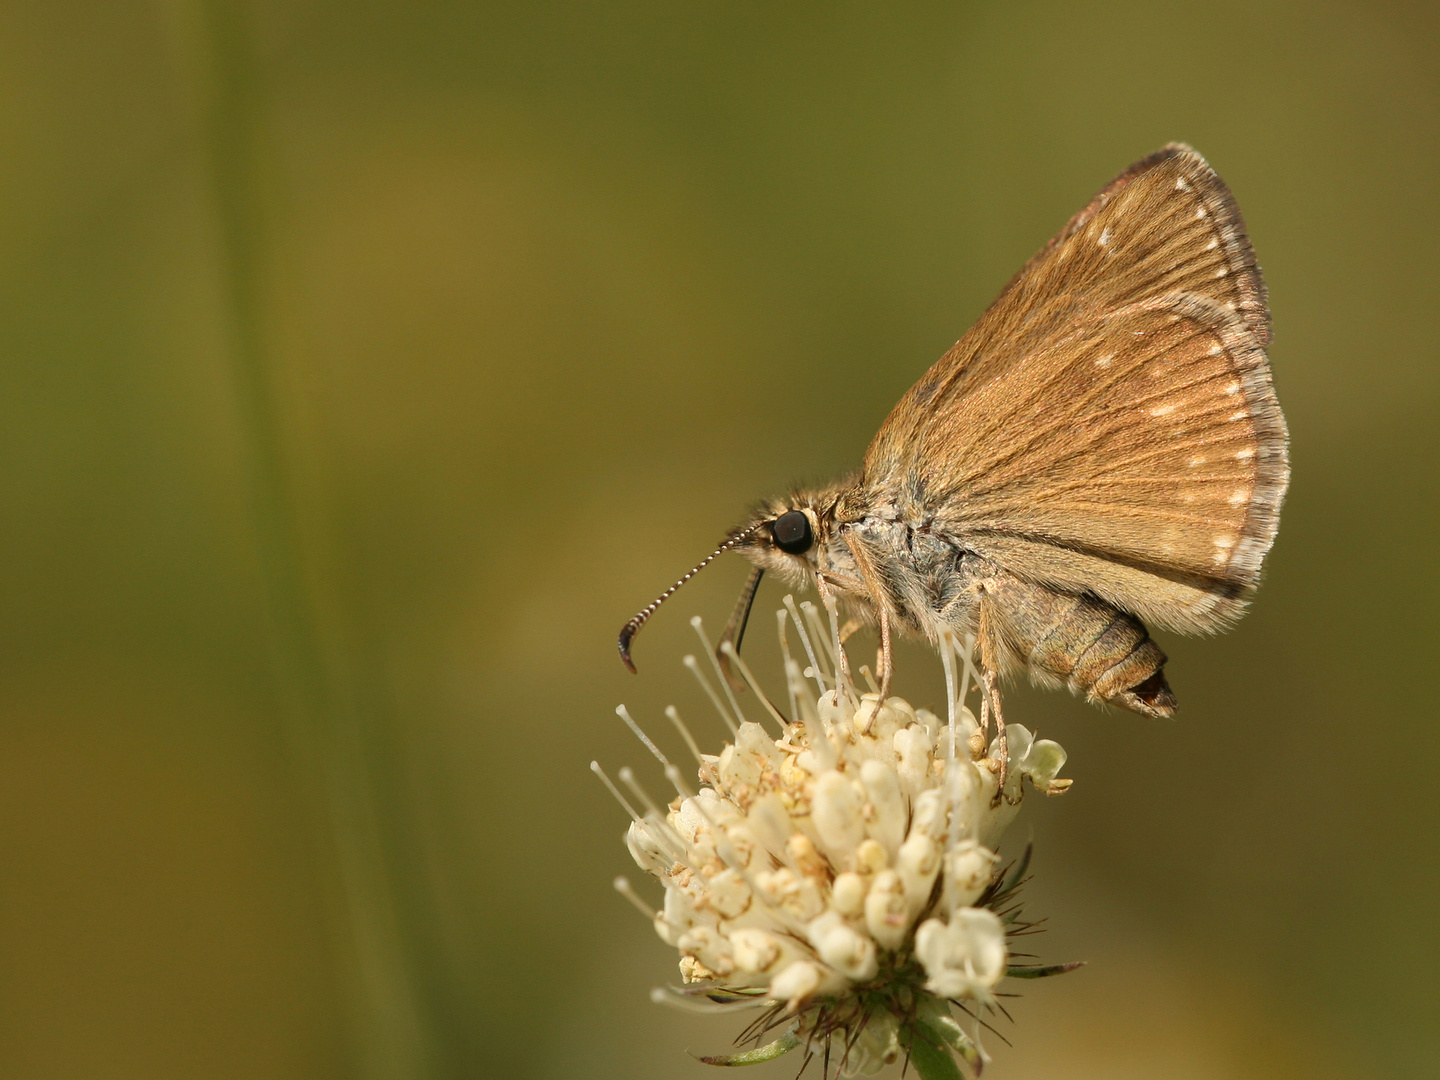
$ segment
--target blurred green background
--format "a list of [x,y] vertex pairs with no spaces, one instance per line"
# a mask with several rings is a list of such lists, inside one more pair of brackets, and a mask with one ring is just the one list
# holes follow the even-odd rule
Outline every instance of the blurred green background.
[[[887,410],[1042,242],[1120,168],[1173,138],[1196,144],[1235,189],[1272,289],[1275,379],[1293,431],[1294,484],[1259,603],[1234,633],[1211,640],[1163,639],[1184,709],[1173,724],[1092,710],[1061,695],[1015,690],[1007,714],[1067,746],[1074,792],[1028,806],[1010,841],[1038,843],[1030,912],[1050,917],[1045,958],[1090,960],[1082,972],[1028,988],[995,1052],[994,1077],[1432,1077],[1440,1054],[1436,667],[1440,78],[1436,6],[1415,2],[744,4],[480,2],[88,3],[5,4],[0,23],[0,704],[0,1074],[9,1077],[677,1078],[713,1075],[684,1053],[722,1051],[736,1025],[654,1008],[647,988],[674,977],[674,955],[612,890],[625,820],[586,768],[644,762],[610,710],[622,699],[658,733],[673,700],[719,745],[681,665],[695,611],[720,625],[744,576],[738,560],[714,566],[658,617],[638,644],[639,679],[622,671],[612,644],[619,623],[705,553],[756,497],[853,466]],[[940,700],[938,662],[906,651],[896,689],[921,704]],[[765,659],[774,633],[761,618],[748,651]]]

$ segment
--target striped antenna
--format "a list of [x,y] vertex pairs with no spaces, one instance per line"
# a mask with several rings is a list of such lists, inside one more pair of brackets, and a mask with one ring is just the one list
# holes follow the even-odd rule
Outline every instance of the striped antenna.
[[759,522],[729,539],[626,623],[620,632],[617,644],[622,661],[632,673],[636,672],[630,653],[630,647],[634,638],[662,603],[720,555],[744,542],[766,522]]

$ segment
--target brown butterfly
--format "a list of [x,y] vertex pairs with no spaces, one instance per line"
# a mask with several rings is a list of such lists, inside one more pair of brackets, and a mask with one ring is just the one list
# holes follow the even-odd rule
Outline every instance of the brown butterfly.
[[995,679],[1022,668],[1037,680],[1150,716],[1169,716],[1177,705],[1163,669],[1166,659],[1141,622],[1181,633],[1217,632],[1242,615],[1274,537],[1288,478],[1286,426],[1272,387],[1266,352],[1271,335],[1265,288],[1232,193],[1200,155],[1186,145],[1173,144],[1133,165],[1108,185],[1020,271],[970,331],[910,389],[883,422],[858,472],[822,489],[767,502],[714,553],[623,627],[618,646],[628,667],[630,641],[661,602],[720,553],[735,548],[756,565],[726,636],[738,643],[760,576],[770,569],[796,586],[812,580],[863,622],[879,624],[881,691],[889,690],[891,634],[897,632],[939,643],[948,635],[973,636],[987,695],[1003,737]]

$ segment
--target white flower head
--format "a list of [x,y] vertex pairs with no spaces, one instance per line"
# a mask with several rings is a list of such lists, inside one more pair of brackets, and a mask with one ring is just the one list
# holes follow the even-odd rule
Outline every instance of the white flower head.
[[[974,671],[958,642],[945,642],[948,705],[945,720],[898,697],[856,692],[832,611],[827,629],[814,606],[787,599],[778,617],[788,685],[789,715],[767,702],[738,654],[724,647],[769,713],[770,729],[745,719],[723,675],[717,692],[692,657],[685,658],[733,734],[719,755],[702,754],[673,709],[667,711],[699,765],[695,790],[622,709],[617,710],[661,763],[678,796],[661,809],[623,768],[619,778],[637,799],[638,809],[592,764],[632,817],[626,843],[637,865],[664,887],[664,906],[654,912],[622,877],[616,886],[650,917],[660,938],[680,952],[681,986],[655,992],[657,1000],[703,1008],[763,1008],[741,1041],[780,1031],[780,1038],[745,1053],[704,1060],[735,1065],[756,1061],[802,1046],[844,1075],[868,1074],[903,1056],[954,1052],[977,1074],[984,1059],[975,1039],[950,1017],[950,1002],[976,1017],[994,1005],[994,988],[1007,974],[1032,977],[1065,969],[1011,965],[1006,936],[1024,927],[1013,899],[1025,866],[1004,875],[994,848],[1023,800],[1025,779],[1045,794],[1062,794],[1071,781],[1056,779],[1066,753],[1017,724],[1008,725],[1010,763],[1006,790],[997,798],[998,763],[964,700]],[[789,630],[797,633],[809,663],[803,670],[787,647]]]

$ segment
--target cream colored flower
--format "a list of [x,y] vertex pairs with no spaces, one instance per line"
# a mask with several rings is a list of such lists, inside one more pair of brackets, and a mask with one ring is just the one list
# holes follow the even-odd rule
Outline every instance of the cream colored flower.
[[[616,885],[650,916],[659,937],[679,951],[682,986],[657,993],[665,1000],[765,1008],[745,1037],[756,1040],[779,1029],[781,1038],[746,1054],[711,1060],[737,1064],[803,1046],[845,1075],[872,1073],[891,1060],[943,1045],[978,1072],[983,1058],[975,1040],[950,1017],[949,1001],[976,1015],[993,1004],[993,990],[1006,973],[1033,974],[1050,969],[1011,970],[1006,942],[1018,874],[1002,882],[995,847],[1023,800],[1025,781],[1046,794],[1061,794],[1071,782],[1057,779],[1065,751],[1014,723],[1008,726],[1010,774],[1003,797],[995,799],[998,767],[964,698],[967,679],[952,694],[944,720],[895,696],[856,693],[832,617],[828,635],[812,605],[801,615],[791,599],[779,614],[788,686],[789,716],[768,705],[770,727],[744,719],[725,681],[701,681],[733,733],[719,755],[701,754],[672,709],[668,711],[699,764],[695,790],[622,710],[621,714],[661,762],[678,795],[662,810],[624,769],[619,775],[641,804],[638,809],[610,785],[632,816],[626,842],[637,865],[664,886],[664,905],[654,913],[622,878]],[[810,663],[803,671],[787,649],[787,631],[797,633]],[[733,661],[760,696],[745,664],[730,652]]]

